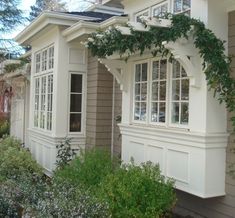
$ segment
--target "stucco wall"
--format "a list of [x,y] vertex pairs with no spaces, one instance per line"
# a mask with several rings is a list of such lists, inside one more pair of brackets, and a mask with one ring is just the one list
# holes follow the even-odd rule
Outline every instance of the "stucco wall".
[[89,54],[88,62],[87,83],[87,109],[86,132],[86,144],[88,147],[101,146],[109,147],[110,149],[111,143],[111,137],[112,115],[112,90],[113,78],[111,74],[107,71],[105,67],[98,62],[97,58],[93,57]]
[[[204,200],[182,192],[177,191],[178,197],[178,202],[177,206],[176,211],[184,215],[190,215],[194,217],[222,218],[235,218],[235,178],[233,179],[231,175],[227,173],[226,178],[226,196],[224,197],[215,198]],[[235,11],[229,13],[229,37],[228,44],[229,48],[228,50],[230,55],[235,55]],[[231,163],[235,163],[235,153],[231,152],[231,148],[234,148],[235,144],[235,135],[232,131],[231,121],[230,123],[229,120],[232,114],[228,114],[228,130],[230,133],[229,142],[227,150],[227,168],[228,170],[230,165],[231,167]],[[233,57],[232,66],[232,74],[235,79],[235,57]]]

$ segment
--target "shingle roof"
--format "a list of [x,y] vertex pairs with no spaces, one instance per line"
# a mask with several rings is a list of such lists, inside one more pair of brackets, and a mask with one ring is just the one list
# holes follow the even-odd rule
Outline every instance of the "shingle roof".
[[95,22],[101,22],[106,20],[114,16],[118,16],[116,15],[114,15],[105,13],[90,11],[85,11],[83,12],[63,12],[63,13],[75,15],[89,17],[94,17],[94,20],[91,21]]

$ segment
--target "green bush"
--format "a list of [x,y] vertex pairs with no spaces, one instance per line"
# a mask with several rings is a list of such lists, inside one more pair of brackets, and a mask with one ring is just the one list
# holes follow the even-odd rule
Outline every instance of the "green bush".
[[4,139],[3,140],[0,144],[0,181],[2,180],[9,179],[13,179],[11,178],[17,179],[17,177],[23,175],[23,174],[27,174],[30,176],[37,174],[42,177],[43,173],[42,168],[40,167],[32,157],[29,151],[28,151],[20,146],[20,142],[13,138],[9,137]]
[[0,217],[21,217],[22,210],[33,209],[37,205],[37,201],[41,198],[41,195],[45,189],[45,181],[43,177],[43,173],[42,169],[31,156],[31,154],[25,149],[20,146],[20,142],[12,137],[4,138],[0,143],[0,212]]
[[58,149],[57,152],[57,156],[56,165],[57,169],[62,169],[71,162],[76,155],[75,151],[76,150],[72,149],[71,142],[71,138],[65,138],[64,141],[63,141],[58,145],[55,147]]
[[110,174],[104,179],[99,188],[97,192],[102,201],[108,202],[110,210],[112,217],[116,217],[151,218],[162,217],[171,211],[176,201],[176,197],[174,192],[173,185],[174,184],[171,180],[167,180],[164,176],[161,175],[158,165],[154,165],[150,162],[149,162],[140,166],[136,166],[132,163],[133,164],[124,165],[118,170],[114,174]]
[[111,173],[116,169],[117,169],[119,165],[116,159],[111,160],[110,152],[102,149],[90,149],[85,152],[81,152],[81,154],[77,157],[68,165],[64,167],[64,169],[56,171],[54,178],[55,180],[64,181],[70,182],[72,184],[81,186],[86,189],[90,189],[94,188],[99,185],[106,176]]
[[6,121],[1,121],[0,124],[0,138],[1,138],[5,135],[9,135],[10,131],[10,124],[8,120],[4,120]]

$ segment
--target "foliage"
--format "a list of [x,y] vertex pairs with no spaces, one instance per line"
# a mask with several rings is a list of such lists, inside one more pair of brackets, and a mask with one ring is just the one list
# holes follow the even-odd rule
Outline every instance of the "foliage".
[[63,168],[70,163],[73,158],[74,158],[76,154],[74,149],[72,149],[71,144],[71,139],[67,138],[63,141],[58,145],[55,147],[58,149],[57,152],[57,156],[56,165],[58,169],[62,169]]
[[2,0],[0,6],[0,32],[8,32],[13,30],[13,28],[22,23],[24,20],[22,13],[22,11],[16,7],[20,4],[20,1],[18,0]]
[[73,185],[68,182],[57,183],[54,179],[51,186],[48,186],[48,190],[44,193],[44,197],[39,202],[36,209],[36,217],[40,218],[49,217],[59,217],[63,218],[72,217],[79,217],[83,218],[87,217],[91,218],[100,217],[109,217],[108,204],[99,202],[97,198],[87,191],[83,190],[83,189]]
[[[190,30],[193,37],[195,47],[199,49],[200,55],[203,59],[204,74],[205,73],[209,88],[214,90],[216,96],[220,103],[224,102],[230,112],[235,110],[235,80],[230,76],[231,68],[231,58],[227,57],[225,54],[224,42],[217,38],[213,32],[205,27],[204,23],[196,19],[183,15],[167,15],[167,19],[171,19],[172,23],[171,28],[150,27],[149,31],[143,32],[131,30],[132,35],[122,35],[120,31],[114,28],[110,28],[105,31],[100,31],[92,34],[87,43],[87,47],[89,47],[93,55],[100,57],[110,56],[116,52],[121,56],[125,54],[131,55],[139,52],[141,56],[145,50],[151,50],[154,57],[159,54],[165,56],[170,52],[164,46],[161,42],[174,42],[180,38],[184,38],[188,39]],[[235,126],[235,117],[232,118],[234,128]]]
[[132,163],[127,165],[123,165],[120,169],[113,174],[109,174],[105,179],[100,185],[100,193],[102,200],[104,200],[108,203],[113,217],[131,217],[148,218],[163,217],[166,213],[171,211],[176,201],[176,198],[173,187],[173,183],[171,180],[167,180],[164,176],[161,175],[158,165],[154,165],[149,162],[145,164],[141,164],[141,166],[136,166]]
[[19,141],[11,137],[7,137],[2,140],[0,144],[0,212],[0,217],[6,217],[4,216],[15,217],[21,217],[23,209],[34,208],[38,200],[43,192],[45,185],[42,169],[33,159],[28,151],[21,147]]
[[23,174],[29,175],[30,176],[34,174],[41,175],[42,175],[42,169],[31,156],[30,152],[20,146],[20,142],[14,138],[8,137],[4,139],[3,139],[0,144],[0,181],[3,180],[12,179],[16,179]]
[[3,120],[5,121],[0,121],[0,138],[1,138],[6,135],[9,135],[10,131],[10,124],[8,120]]
[[[109,152],[98,149],[93,149],[87,151],[80,156],[75,158],[71,163],[55,173],[54,179],[54,183],[67,186],[69,184],[72,188],[72,190],[67,201],[73,204],[74,199],[79,202],[81,201],[79,193],[82,193],[90,199],[93,195],[92,199],[99,203],[100,206],[106,208],[105,212],[112,215],[112,217],[155,217],[163,215],[171,210],[174,205],[176,200],[173,187],[173,182],[164,178],[160,173],[158,166],[149,163],[138,166],[131,164],[121,166],[116,159],[112,160]],[[74,189],[78,191],[78,198],[72,197],[71,193],[77,192]],[[63,188],[57,188],[57,190],[63,190]],[[65,190],[70,190],[70,188],[65,188]],[[52,197],[58,200],[57,197]]]
[[19,58],[18,61],[19,59],[19,63],[15,63],[7,64],[4,66],[4,73],[8,73],[16,71],[17,69],[21,69],[24,65],[30,62],[31,61],[27,58]]
[[31,21],[37,17],[40,13],[46,10],[53,11],[66,11],[66,5],[63,1],[59,0],[36,0],[36,4],[30,7],[31,9],[29,20]]
[[86,189],[91,189],[97,187],[102,181],[105,176],[113,172],[119,165],[116,159],[112,160],[108,151],[100,149],[91,149],[84,152],[82,151],[80,155],[73,160],[69,165],[64,167],[64,169],[55,172],[54,179],[58,181],[67,181],[72,184],[81,186]]

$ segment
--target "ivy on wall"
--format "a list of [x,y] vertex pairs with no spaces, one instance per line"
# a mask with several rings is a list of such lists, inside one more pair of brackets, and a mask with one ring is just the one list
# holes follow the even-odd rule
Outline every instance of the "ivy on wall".
[[[174,42],[178,39],[183,37],[188,39],[189,35],[189,31],[192,31],[195,47],[198,48],[200,55],[203,60],[203,67],[209,89],[213,89],[216,97],[217,97],[220,103],[225,103],[229,112],[235,111],[235,81],[231,76],[231,58],[225,55],[224,41],[222,41],[210,30],[205,27],[204,23],[196,19],[183,15],[173,15],[169,14],[165,17],[171,20],[172,24],[170,28],[158,27],[150,27],[149,31],[144,32],[131,30],[131,35],[124,35],[117,29],[113,27],[110,28],[105,31],[100,31],[93,33],[86,43],[86,45],[91,51],[93,55],[102,58],[113,55],[114,53],[118,53],[121,57],[125,54],[130,55],[138,53],[142,55],[144,51],[148,50],[152,51],[153,56],[160,54],[164,56],[170,53],[161,42]],[[235,115],[232,120],[235,129]]]

